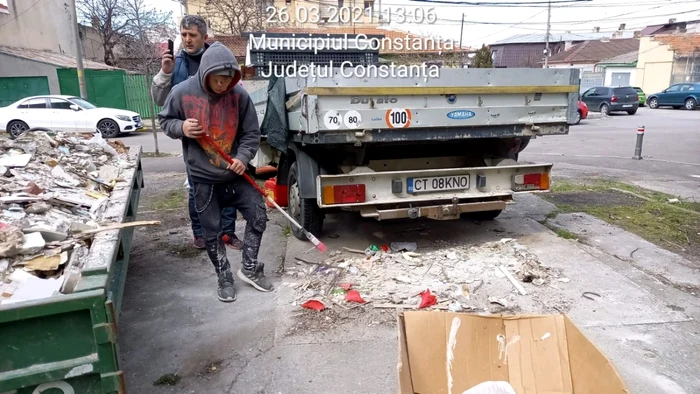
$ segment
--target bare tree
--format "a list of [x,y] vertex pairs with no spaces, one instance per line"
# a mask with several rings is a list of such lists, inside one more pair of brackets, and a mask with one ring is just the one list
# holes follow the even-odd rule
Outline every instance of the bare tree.
[[267,18],[266,7],[269,1],[261,0],[209,0],[206,4],[205,9],[201,14],[209,23],[211,28],[217,33],[224,34],[240,35],[245,32],[254,31],[262,31]]
[[[160,43],[176,36],[176,30],[172,18],[172,13],[160,12],[153,8],[148,8],[144,0],[120,0],[122,13],[128,21],[123,30],[124,46],[124,57],[133,60],[136,67],[145,74],[147,84],[158,70],[161,62]],[[156,156],[159,152],[155,120],[155,105],[150,94],[147,94],[150,106],[152,129]]]
[[129,21],[125,18],[121,12],[121,6],[122,0],[78,0],[77,5],[78,11],[82,20],[88,23],[98,31],[102,39],[102,43],[104,50],[104,62],[109,65],[114,66],[116,60],[114,52],[114,48],[117,44],[120,34]]

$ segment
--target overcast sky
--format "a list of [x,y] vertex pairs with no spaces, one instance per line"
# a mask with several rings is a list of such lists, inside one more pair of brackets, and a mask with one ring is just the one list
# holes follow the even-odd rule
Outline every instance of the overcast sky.
[[[488,44],[516,34],[531,33],[546,34],[547,6],[545,0],[471,0],[472,3],[479,1],[483,3],[528,3],[529,6],[481,6],[443,4],[447,1],[459,2],[459,0],[446,0],[441,3],[427,1],[397,0],[375,0],[377,8],[380,2],[384,15],[390,9],[394,16],[391,28],[427,35],[432,30],[443,38],[451,38],[457,42],[460,38],[461,18],[464,13],[463,45],[479,46],[483,43]],[[678,21],[700,19],[700,0],[598,0],[573,2],[577,0],[552,0],[551,29],[554,35],[568,31],[575,33],[593,32],[594,27],[600,27],[600,31],[615,31],[621,23],[625,23],[628,30],[640,29],[648,25],[664,23],[675,17]],[[436,22],[430,25],[422,24],[397,23],[397,16],[402,7],[408,15],[413,15],[416,8],[422,8],[427,15],[430,8],[437,18]],[[170,10],[179,15],[181,11],[178,2],[171,0],[147,0],[159,9]],[[319,1],[323,4],[333,4],[332,0],[311,0]],[[345,0],[345,5],[352,5],[352,0]],[[358,5],[362,4],[362,0],[356,0]],[[565,3],[555,4],[560,1],[569,1]]]

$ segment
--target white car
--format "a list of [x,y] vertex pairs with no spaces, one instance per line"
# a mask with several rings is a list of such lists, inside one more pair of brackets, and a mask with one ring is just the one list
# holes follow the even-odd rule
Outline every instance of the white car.
[[141,117],[138,113],[119,109],[107,108],[99,108],[79,97],[60,95],[47,95],[45,96],[33,96],[22,99],[6,107],[0,108],[0,129],[8,132],[11,138],[15,138],[27,130],[37,128],[58,131],[68,131],[89,132],[93,133],[98,129],[105,138],[114,138],[123,133],[127,133],[141,129],[143,125]]

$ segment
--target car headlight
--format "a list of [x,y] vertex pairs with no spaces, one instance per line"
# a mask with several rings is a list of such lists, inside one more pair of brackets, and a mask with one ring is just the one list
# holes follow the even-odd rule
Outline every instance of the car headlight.
[[115,117],[120,120],[125,121],[129,121],[133,120],[128,116],[122,115],[116,115]]

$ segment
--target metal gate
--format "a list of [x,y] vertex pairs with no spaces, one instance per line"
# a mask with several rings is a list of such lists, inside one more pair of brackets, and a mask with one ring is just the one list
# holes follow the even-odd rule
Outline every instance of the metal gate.
[[4,77],[0,78],[0,107],[3,107],[15,102],[25,97],[37,95],[46,95],[50,94],[48,78],[44,76],[39,76],[35,77]]
[[584,71],[581,76],[580,93],[582,93],[591,88],[597,86],[603,86],[604,82],[604,72],[592,72]]
[[[108,71],[104,70],[93,70],[89,69],[85,71],[85,78],[88,101],[99,107],[106,107],[118,109],[127,109],[126,96],[124,85],[124,80],[125,70]],[[78,82],[76,69],[73,68],[69,69],[57,69],[61,94],[69,95],[80,96],[80,91]]]
[[630,74],[629,72],[623,73],[617,73],[613,72],[611,75],[611,86],[629,86],[630,80]]

